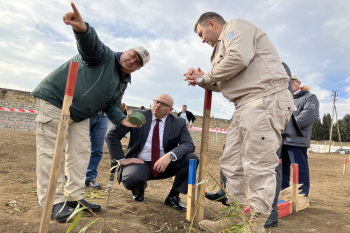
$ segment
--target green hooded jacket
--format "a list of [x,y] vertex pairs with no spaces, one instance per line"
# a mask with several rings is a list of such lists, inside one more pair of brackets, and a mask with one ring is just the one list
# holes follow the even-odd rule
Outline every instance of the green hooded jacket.
[[50,103],[59,108],[62,108],[63,101],[69,68],[69,64],[73,61],[79,63],[79,67],[76,82],[72,104],[70,108],[70,116],[73,121],[79,122],[97,114],[101,110],[108,119],[115,125],[120,125],[122,119],[126,117],[120,109],[121,101],[127,85],[131,80],[131,76],[123,74],[119,60],[121,53],[114,52],[100,41],[93,27],[86,23],[88,28],[86,32],[82,34],[78,34],[73,29],[76,40],[79,53],[75,56],[59,67],[42,80],[38,86],[33,91],[31,95],[42,99]]

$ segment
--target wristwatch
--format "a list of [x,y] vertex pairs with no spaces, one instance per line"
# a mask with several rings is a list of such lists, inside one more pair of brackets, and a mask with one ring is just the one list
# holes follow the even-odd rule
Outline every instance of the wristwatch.
[[175,153],[169,153],[169,156],[173,162],[176,158],[177,157],[173,154]]
[[201,76],[197,79],[197,83],[198,85],[202,85],[202,84],[204,80],[204,76],[205,75]]

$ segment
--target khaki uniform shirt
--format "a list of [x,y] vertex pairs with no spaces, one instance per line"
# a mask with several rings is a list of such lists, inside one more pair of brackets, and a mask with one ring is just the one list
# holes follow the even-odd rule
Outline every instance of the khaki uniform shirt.
[[267,35],[259,28],[247,21],[239,19],[235,19],[225,24],[217,42],[214,47],[211,58],[212,70],[204,75],[203,88],[222,93],[225,98],[234,103],[238,107],[256,99],[263,97],[288,88],[289,78],[283,66],[279,56],[275,48],[272,44]]

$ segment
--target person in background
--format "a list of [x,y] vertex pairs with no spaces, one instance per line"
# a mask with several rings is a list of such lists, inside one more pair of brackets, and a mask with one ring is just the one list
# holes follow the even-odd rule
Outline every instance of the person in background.
[[182,118],[186,120],[186,124],[188,128],[189,127],[191,122],[193,123],[196,119],[194,115],[191,113],[193,112],[187,111],[187,106],[185,105],[182,106],[182,111],[178,113],[178,115],[177,116]]
[[307,150],[310,146],[310,142],[312,130],[311,125],[318,117],[319,109],[319,102],[315,94],[308,92],[311,88],[308,86],[301,86],[301,82],[297,76],[293,73],[292,78],[292,89],[294,100],[297,110],[293,112],[297,125],[302,130],[303,137],[293,136],[287,137],[282,147],[281,157],[282,159],[282,190],[290,186],[290,169],[291,163],[297,163],[299,166],[299,183],[303,185],[298,189],[301,189],[300,194],[304,194],[308,197],[310,186],[310,182],[308,161]]
[[147,109],[143,106],[141,106],[141,110],[145,110]]
[[109,123],[109,119],[105,117],[102,111],[100,111],[94,116],[90,118],[90,132],[91,152],[90,161],[86,173],[86,177],[85,186],[95,189],[100,189],[101,186],[96,180],[98,173],[97,169],[102,158],[103,154],[103,149],[105,140],[105,136],[107,132]]
[[127,108],[125,103],[122,103],[120,107],[121,111],[127,116],[128,115],[127,112]]

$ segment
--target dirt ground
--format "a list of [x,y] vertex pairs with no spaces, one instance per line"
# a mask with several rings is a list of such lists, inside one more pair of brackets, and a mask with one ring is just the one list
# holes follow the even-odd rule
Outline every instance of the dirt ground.
[[[0,194],[0,232],[12,232],[21,233],[38,232],[42,210],[38,205],[36,193],[36,176],[35,172],[36,162],[35,133],[0,130],[0,171],[1,177]],[[280,219],[278,227],[267,230],[267,232],[285,233],[294,232],[323,232],[327,233],[334,232],[350,232],[350,167],[348,173],[342,176],[343,160],[347,155],[329,154],[309,154],[311,182],[310,198],[311,204],[309,208]],[[135,203],[131,201],[131,192],[115,182],[111,195],[108,212],[107,223],[120,232],[186,232],[190,225],[185,219],[185,213],[180,213],[163,204],[172,184],[172,178],[161,181],[150,181],[145,193],[145,201],[141,203]],[[98,182],[104,187],[99,191],[86,189],[87,200],[102,205],[102,211],[97,214],[104,219],[110,166],[108,153],[106,149],[99,168]],[[211,168],[219,175],[218,159],[222,152],[222,146],[210,146],[209,152]],[[65,233],[69,225],[50,221],[50,232]],[[84,212],[83,217],[72,232],[78,232],[88,222],[92,219],[92,214]],[[214,212],[224,207],[220,204],[207,201],[205,206]],[[103,226],[101,222],[96,222],[85,232],[99,232]],[[205,219],[214,219],[213,215],[206,212]],[[214,185],[213,181],[208,181],[207,191]],[[123,144],[125,149],[129,139],[125,138]],[[181,194],[182,201],[186,204],[186,197]],[[195,152],[199,154],[199,144]],[[107,227],[105,232],[111,232]]]

